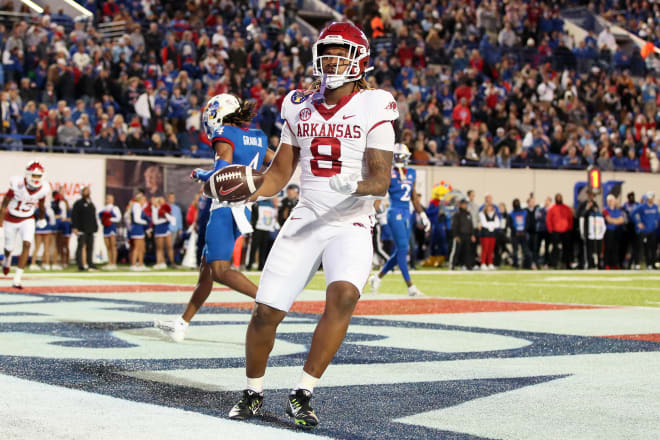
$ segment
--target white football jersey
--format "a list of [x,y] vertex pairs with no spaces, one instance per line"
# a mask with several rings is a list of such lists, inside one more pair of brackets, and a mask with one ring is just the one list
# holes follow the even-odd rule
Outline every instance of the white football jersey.
[[43,181],[41,187],[35,191],[29,190],[25,182],[25,178],[21,176],[14,176],[10,178],[9,187],[7,194],[11,199],[8,206],[8,213],[4,219],[11,222],[18,222],[33,217],[40,200],[47,198],[49,191],[49,186],[47,182]]
[[332,190],[329,185],[329,178],[338,173],[349,177],[356,176],[361,180],[366,177],[367,169],[365,161],[366,148],[373,148],[393,151],[394,137],[385,145],[369,144],[369,133],[379,125],[397,120],[399,116],[396,102],[389,92],[382,90],[361,90],[350,95],[343,97],[337,105],[329,107],[322,103],[314,103],[309,95],[305,96],[301,91],[291,91],[283,101],[281,114],[292,136],[283,133],[282,142],[289,143],[300,148],[301,186],[300,202],[302,206],[307,206],[328,221],[344,221],[348,219],[370,215],[373,211],[373,201],[339,193]]

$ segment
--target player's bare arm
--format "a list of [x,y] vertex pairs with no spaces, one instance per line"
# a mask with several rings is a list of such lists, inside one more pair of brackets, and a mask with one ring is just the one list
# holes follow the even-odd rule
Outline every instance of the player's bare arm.
[[264,163],[267,164],[271,163],[274,157],[276,152],[274,150],[268,149],[267,148],[264,159]]
[[230,164],[233,162],[233,149],[230,144],[225,142],[218,141],[214,143],[214,149],[218,158],[227,162]]
[[252,201],[256,200],[258,196],[271,197],[277,194],[290,180],[297,166],[299,160],[300,152],[299,148],[289,144],[281,143],[270,165],[264,174],[264,182],[258,191],[247,200]]
[[412,201],[414,209],[419,213],[424,212],[424,209],[420,201],[419,193],[416,190],[416,180],[414,180],[412,184]]
[[0,225],[1,227],[4,221],[8,206],[10,202],[10,198],[5,195],[3,199],[2,203],[0,206]]
[[366,158],[368,173],[367,179],[358,182],[357,189],[354,194],[358,196],[366,195],[379,196],[385,196],[390,185],[391,171],[393,152],[389,151],[372,148],[366,148]]
[[39,200],[38,207],[38,218],[40,219],[44,219],[46,215],[45,198],[43,198]]

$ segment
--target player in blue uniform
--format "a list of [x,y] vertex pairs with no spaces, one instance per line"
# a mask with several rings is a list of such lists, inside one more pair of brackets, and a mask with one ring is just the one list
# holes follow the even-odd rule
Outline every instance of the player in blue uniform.
[[[198,281],[191,298],[183,315],[174,321],[155,321],[155,326],[176,342],[183,341],[188,324],[210,294],[214,280],[255,299],[258,287],[239,271],[232,269],[231,260],[235,242],[240,235],[253,232],[249,221],[250,211],[245,206],[229,207],[221,205],[219,201],[213,199],[209,220],[206,227],[205,244],[200,265]],[[242,128],[254,118],[254,105],[229,94],[222,94],[214,97],[208,103],[203,115],[203,124],[207,135],[215,151],[215,164],[212,170],[195,169],[192,174],[193,180],[205,182],[218,170],[230,164],[238,164],[252,167],[256,170],[260,169],[263,163],[271,161],[273,153],[268,147],[267,136],[260,130]]]
[[416,171],[411,168],[406,168],[410,154],[406,145],[396,143],[394,150],[392,174],[389,189],[390,205],[387,216],[387,221],[394,239],[395,249],[389,259],[378,274],[372,276],[369,281],[373,292],[377,292],[382,278],[398,264],[408,288],[408,296],[423,296],[422,292],[412,283],[408,269],[407,259],[411,227],[411,214],[410,205],[411,201],[421,220],[426,231],[430,230],[430,222],[420,202],[415,188],[416,180]]

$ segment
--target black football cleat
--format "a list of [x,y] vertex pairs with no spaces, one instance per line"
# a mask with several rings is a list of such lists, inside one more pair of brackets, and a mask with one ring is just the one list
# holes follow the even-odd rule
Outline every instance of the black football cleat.
[[263,393],[259,393],[247,389],[243,391],[243,396],[239,402],[231,409],[228,415],[229,418],[235,420],[247,420],[253,416],[261,413],[261,408],[263,404]]
[[294,390],[289,393],[286,412],[286,414],[293,418],[296,425],[306,429],[312,429],[318,425],[319,420],[314,411],[310,405],[310,401],[312,397],[312,393],[310,391],[302,389]]

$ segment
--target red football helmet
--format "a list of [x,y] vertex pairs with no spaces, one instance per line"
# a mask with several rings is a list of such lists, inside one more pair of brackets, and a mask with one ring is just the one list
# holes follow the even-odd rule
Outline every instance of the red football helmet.
[[42,179],[45,172],[43,166],[38,160],[34,160],[29,162],[25,170],[25,180],[28,187],[33,190],[41,187],[42,183]]
[[[332,59],[336,64],[336,68],[333,73],[326,76],[326,87],[334,89],[348,82],[356,81],[362,78],[367,68],[370,54],[369,43],[364,33],[353,24],[346,22],[333,22],[321,31],[318,39],[312,48],[313,56],[313,76],[324,77],[323,61]],[[324,55],[325,46],[332,45],[345,46],[348,50],[346,56],[330,55]],[[343,73],[338,73],[340,64],[347,60],[349,64]]]

